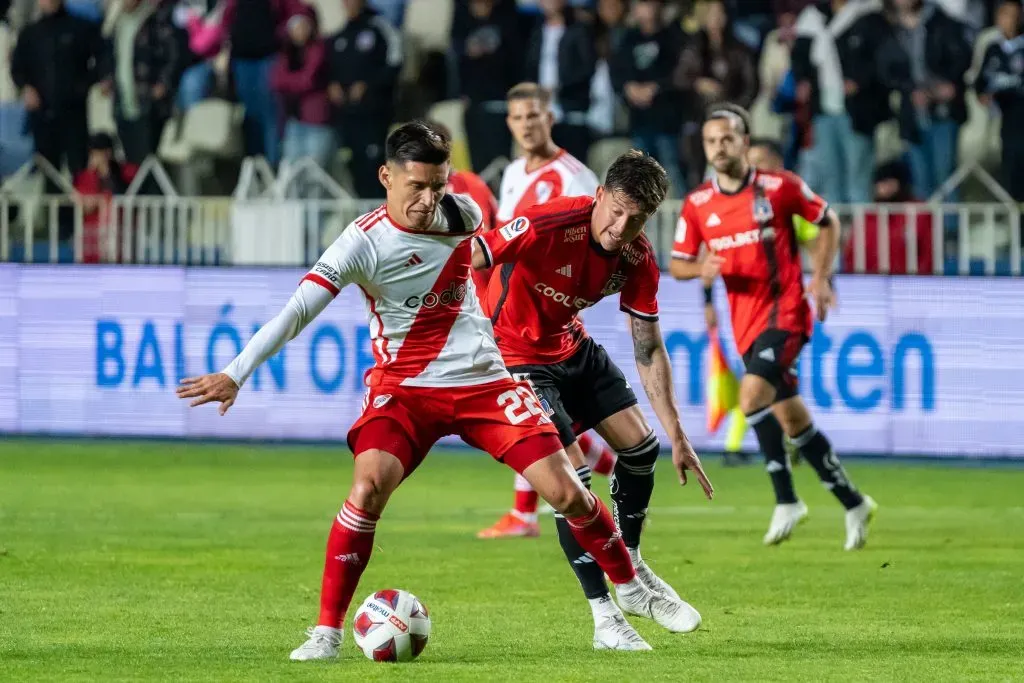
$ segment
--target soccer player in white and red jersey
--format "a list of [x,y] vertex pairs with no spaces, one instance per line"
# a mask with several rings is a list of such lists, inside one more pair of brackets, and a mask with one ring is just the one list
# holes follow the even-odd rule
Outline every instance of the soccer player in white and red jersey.
[[[640,537],[654,485],[654,469],[661,448],[621,370],[586,332],[578,313],[608,296],[620,294],[620,308],[630,319],[638,372],[649,401],[671,441],[673,461],[684,484],[687,470],[694,471],[709,500],[714,492],[681,426],[673,389],[671,365],[659,328],[657,295],[660,272],[651,244],[643,233],[644,225],[665,198],[669,182],[665,170],[651,157],[635,149],[615,160],[595,197],[560,198],[525,210],[504,226],[475,239],[474,267],[495,267],[484,308],[490,315],[498,345],[514,379],[528,379],[555,425],[582,482],[589,485],[590,472],[576,443],[577,435],[594,427],[618,452],[611,488],[615,517],[639,578],[652,591],[679,599],[674,590],[648,567],[639,554]],[[602,572],[575,540],[565,518],[555,515],[560,543],[591,605],[595,623],[595,645],[608,638],[641,638],[634,632],[613,631],[608,626],[625,620],[611,599]],[[694,609],[690,626],[697,629],[700,616]]]
[[[597,177],[586,165],[555,144],[552,137],[553,117],[550,92],[535,83],[525,82],[515,86],[507,94],[507,125],[523,155],[511,163],[504,171],[499,192],[498,224],[505,224],[531,207],[545,204],[559,197],[593,196],[599,184]],[[533,537],[540,534],[537,520],[538,494],[525,479],[516,475],[514,507],[494,524],[478,533],[479,538]],[[587,433],[580,436],[580,445],[593,471],[605,475],[611,474],[616,456],[599,441]]]
[[350,491],[329,532],[318,619],[306,642],[290,654],[293,661],[337,658],[346,611],[372,552],[375,527],[390,496],[424,459],[430,447],[442,436],[454,433],[525,476],[569,522],[579,541],[614,582],[619,600],[632,612],[649,616],[670,630],[681,631],[689,617],[684,604],[651,592],[638,578],[610,513],[580,482],[530,384],[513,380],[505,367],[470,280],[472,240],[482,218],[476,205],[463,196],[446,194],[451,141],[425,123],[415,122],[399,126],[386,140],[386,163],[378,172],[387,194],[386,204],[351,223],[306,276],[284,309],[258,332],[223,372],[183,380],[177,395],[193,399],[192,406],[219,401],[221,415],[235,402],[240,388],[257,368],[299,333],[348,285],[357,285],[364,294],[375,364],[364,379],[368,387],[362,412],[347,436],[356,461]]
[[[676,279],[703,279],[706,301],[710,301],[712,282],[721,275],[726,289],[737,348],[747,369],[741,381],[739,402],[765,456],[777,503],[764,542],[772,545],[784,541],[807,513],[807,506],[797,498],[783,441],[784,432],[846,510],[846,551],[863,547],[876,503],[853,487],[825,435],[816,428],[798,392],[796,360],[813,331],[812,312],[806,300],[798,241],[793,219],[797,215],[821,227],[814,256],[814,272],[807,292],[814,300],[818,319],[824,322],[834,303],[830,274],[838,246],[840,226],[838,215],[797,176],[785,171],[770,171],[753,167],[748,160],[750,115],[740,107],[724,104],[713,107],[702,128],[704,150],[716,175],[687,196],[676,231],[670,271]],[[702,262],[698,258],[703,244],[708,252]]]

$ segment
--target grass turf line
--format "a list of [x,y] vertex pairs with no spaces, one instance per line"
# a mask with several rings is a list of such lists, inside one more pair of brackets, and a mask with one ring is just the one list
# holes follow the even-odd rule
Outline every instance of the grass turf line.
[[470,680],[621,681],[1024,680],[1021,625],[1024,621],[1024,470],[854,463],[849,474],[882,505],[869,546],[861,553],[844,553],[842,512],[806,467],[796,470],[797,486],[812,512],[790,542],[774,549],[759,545],[770,514],[770,488],[760,467],[710,470],[718,493],[713,504],[704,502],[695,483],[681,490],[663,459],[643,549],[652,566],[704,615],[704,628],[683,637],[666,633],[650,622],[631,619],[656,650],[650,653],[596,653],[591,650],[591,619],[574,578],[560,553],[551,519],[544,519],[541,539],[482,542],[473,537],[511,501],[511,473],[482,455],[434,453],[394,498],[377,532],[375,552],[355,599],[389,586],[415,592],[430,608],[435,630],[425,653],[413,665],[377,665],[362,658],[347,631],[341,663],[299,665],[286,660],[315,616],[326,531],[347,490],[352,458],[343,451],[184,444],[47,442],[8,440],[0,444],[0,680],[161,680]]

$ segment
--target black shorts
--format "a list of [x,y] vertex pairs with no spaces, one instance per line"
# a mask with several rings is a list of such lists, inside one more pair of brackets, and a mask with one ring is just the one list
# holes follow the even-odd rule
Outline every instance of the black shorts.
[[808,341],[806,335],[786,330],[771,328],[761,333],[743,356],[746,373],[766,379],[777,391],[776,402],[792,398],[798,394],[798,375],[795,363],[803,347]]
[[588,337],[577,352],[567,360],[547,365],[524,365],[507,368],[514,378],[522,376],[530,381],[557,429],[563,446],[568,446],[575,442],[577,436],[591,429],[614,414],[638,404],[637,398],[621,371],[612,361],[602,346]]

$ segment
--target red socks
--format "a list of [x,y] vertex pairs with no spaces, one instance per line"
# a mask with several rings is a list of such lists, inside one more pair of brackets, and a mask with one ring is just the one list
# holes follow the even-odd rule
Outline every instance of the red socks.
[[594,473],[604,476],[610,476],[613,471],[616,460],[616,455],[606,446],[597,440],[588,432],[578,436],[578,442],[584,454],[587,464]]
[[533,490],[528,481],[517,473],[515,481],[515,497],[513,510],[522,521],[535,522],[539,498],[539,494]]
[[636,575],[625,545],[609,511],[603,502],[591,493],[594,503],[594,508],[590,514],[578,517],[566,518],[573,535],[582,548],[592,556],[614,584],[623,584],[632,581]]
[[375,527],[380,516],[362,510],[346,501],[333,524],[328,537],[325,566],[322,580],[321,609],[317,625],[341,628],[348,608],[361,575],[368,563],[372,550]]

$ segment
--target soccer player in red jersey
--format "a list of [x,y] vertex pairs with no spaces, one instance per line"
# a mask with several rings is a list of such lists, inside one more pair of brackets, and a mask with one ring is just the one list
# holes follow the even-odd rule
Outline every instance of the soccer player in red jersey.
[[[715,169],[715,177],[688,195],[684,202],[675,237],[670,272],[676,279],[703,279],[706,300],[710,300],[712,282],[721,275],[727,292],[736,344],[747,368],[740,387],[740,405],[756,433],[778,501],[764,543],[777,544],[786,539],[807,513],[807,506],[796,497],[782,433],[786,433],[825,485],[846,508],[846,550],[863,547],[876,503],[853,487],[825,435],[816,428],[798,392],[795,362],[813,331],[812,314],[805,295],[813,297],[818,320],[824,322],[834,303],[830,274],[838,245],[840,224],[835,212],[797,176],[785,171],[766,171],[749,165],[749,114],[739,106],[719,105],[709,113],[702,130],[705,153]],[[814,255],[814,273],[805,294],[794,216],[799,216],[822,227]],[[707,256],[699,261],[701,245],[707,246]]]
[[[653,591],[679,599],[674,590],[648,567],[639,554],[640,536],[654,485],[654,468],[661,448],[622,372],[585,330],[578,313],[608,296],[620,294],[620,309],[630,317],[638,372],[651,405],[671,440],[673,461],[683,484],[688,470],[694,471],[709,500],[714,492],[681,426],[674,395],[670,361],[659,328],[657,294],[660,272],[650,243],[643,233],[644,225],[663,200],[669,184],[666,172],[652,157],[635,150],[619,157],[610,167],[605,184],[597,189],[595,197],[559,198],[521,212],[505,226],[475,238],[474,268],[495,267],[485,303],[501,353],[514,377],[529,380],[556,427],[582,481],[589,486],[590,472],[576,443],[577,435],[594,427],[618,453],[611,488],[615,517],[639,578]],[[573,538],[565,518],[555,516],[560,542],[592,607],[595,624],[595,647],[612,647],[619,642],[643,642],[612,601],[601,571]],[[691,608],[691,631],[700,625],[700,615]]]
[[[526,82],[515,85],[507,94],[507,125],[523,155],[507,165],[502,177],[497,217],[499,224],[507,223],[524,210],[566,196],[593,196],[599,184],[597,177],[585,164],[557,146],[552,136],[554,121],[551,92],[535,83]],[[530,537],[540,535],[537,521],[538,495],[523,477],[516,475],[513,507],[492,525],[480,531],[478,537],[484,539]],[[581,449],[593,471],[606,476],[610,474],[615,462],[615,454],[587,432],[579,437]],[[489,268],[475,273],[489,275]],[[480,292],[480,278],[474,276]]]
[[468,198],[444,193],[449,175],[450,140],[425,123],[415,122],[399,126],[386,140],[386,163],[378,172],[387,194],[386,204],[352,222],[305,277],[284,309],[255,334],[243,350],[222,372],[183,380],[177,394],[197,405],[217,401],[222,415],[235,403],[240,388],[258,367],[298,334],[348,285],[357,285],[364,295],[375,365],[366,375],[367,390],[363,410],[347,437],[356,461],[350,491],[329,532],[317,626],[310,630],[308,640],[290,654],[293,661],[337,658],[345,615],[372,551],[376,525],[391,495],[425,458],[430,447],[445,434],[457,434],[525,476],[568,521],[579,542],[615,583],[618,597],[629,610],[647,615],[669,630],[682,630],[687,623],[684,603],[653,593],[639,580],[609,510],[581,484],[531,386],[510,376],[469,280],[473,236],[479,231],[480,211]]

